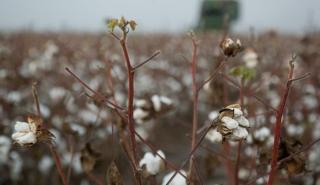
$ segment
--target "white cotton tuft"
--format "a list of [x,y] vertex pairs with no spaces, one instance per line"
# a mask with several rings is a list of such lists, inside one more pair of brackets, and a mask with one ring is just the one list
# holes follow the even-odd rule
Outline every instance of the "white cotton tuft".
[[37,141],[37,139],[35,134],[31,132],[24,133],[18,132],[19,133],[15,133],[12,135],[12,139],[14,139],[17,143],[21,145],[30,144],[35,144]]
[[157,112],[161,110],[161,100],[159,96],[157,95],[153,95],[151,98],[152,104],[153,102],[153,106],[155,110],[156,112],[157,110]]
[[206,138],[207,139],[212,142],[214,143],[218,143],[222,142],[223,138],[222,134],[215,129],[212,129],[207,133]]
[[[159,173],[161,169],[161,167],[163,163],[162,159],[157,155],[152,154],[151,152],[146,152],[148,153],[145,153],[144,157],[140,160],[139,165],[141,167],[145,167],[146,172],[150,175],[155,175]],[[161,151],[157,151],[158,154],[165,158],[165,156],[163,152]]]
[[243,115],[243,114],[242,110],[237,108],[234,108],[232,109],[234,113],[234,117],[238,117]]
[[219,112],[217,111],[211,111],[208,116],[209,120],[213,121],[214,120],[219,116]]
[[[181,174],[177,173],[170,183],[167,185],[187,185],[187,180],[186,182],[185,176],[184,178]],[[175,172],[170,172],[170,173],[164,176],[162,183],[162,185],[166,185],[172,177],[173,176]],[[184,170],[180,170],[180,172],[186,176],[186,172]]]
[[237,128],[233,130],[232,135],[231,134],[232,139],[239,140],[244,139],[248,136],[248,132],[246,128],[238,127]]
[[149,114],[148,112],[142,109],[138,108],[134,110],[133,113],[133,117],[138,124],[142,124],[143,123],[143,119],[145,119]]
[[248,120],[243,116],[238,116],[240,117],[234,119],[240,124],[238,125],[240,125],[244,127],[250,127],[250,124]]
[[234,129],[238,127],[239,125],[237,121],[229,117],[225,116],[221,119],[221,120],[228,129]]
[[30,130],[29,124],[25,122],[23,122],[17,121],[14,127],[15,131],[18,132],[29,132]]

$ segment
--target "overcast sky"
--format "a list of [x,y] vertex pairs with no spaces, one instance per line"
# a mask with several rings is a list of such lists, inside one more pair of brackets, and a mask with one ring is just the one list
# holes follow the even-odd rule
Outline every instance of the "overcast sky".
[[[100,31],[104,29],[103,19],[107,17],[118,17],[123,15],[126,17],[136,19],[139,25],[138,31],[143,31],[152,32],[156,31],[160,32],[167,31],[173,32],[184,31],[196,24],[198,17],[201,0],[0,0],[0,30],[14,30],[26,28],[31,28],[37,30],[53,30],[70,29],[82,31]],[[287,32],[299,33],[320,27],[320,0],[239,0],[241,4],[241,17],[235,26],[235,30],[240,31],[247,31],[252,26],[257,30],[274,29]]]

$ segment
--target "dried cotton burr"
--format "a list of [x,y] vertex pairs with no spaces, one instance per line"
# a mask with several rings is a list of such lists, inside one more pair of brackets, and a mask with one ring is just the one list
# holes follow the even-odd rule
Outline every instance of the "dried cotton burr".
[[226,107],[221,110],[219,115],[216,121],[216,124],[213,129],[210,130],[207,135],[206,138],[212,142],[217,143],[221,142],[227,139],[233,141],[238,141],[244,139],[248,136],[248,132],[247,130],[250,126],[249,121],[244,117],[243,113],[239,104],[234,104]]
[[220,43],[220,47],[224,55],[228,57],[235,57],[240,51],[241,53],[242,47],[242,45],[240,40],[238,38],[235,43],[231,38],[226,38]]

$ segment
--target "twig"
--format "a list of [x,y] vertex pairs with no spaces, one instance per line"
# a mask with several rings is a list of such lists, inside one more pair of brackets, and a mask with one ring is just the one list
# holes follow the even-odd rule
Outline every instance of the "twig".
[[74,73],[67,67],[64,69],[79,82],[87,89],[94,94],[101,100],[99,101],[104,101],[113,106],[109,106],[110,108],[115,109],[119,109],[123,111],[125,110],[125,109],[113,103],[108,100],[102,95],[96,91],[94,90],[90,87]]
[[169,180],[166,185],[170,185],[169,184],[177,174],[180,169],[184,168],[186,164],[187,164],[191,157],[195,152],[197,149],[201,144],[207,134],[211,128],[214,123],[213,121],[207,128],[204,132],[202,136],[200,138],[196,145],[193,149],[188,155],[186,159],[181,165],[178,171],[177,169],[175,172]]
[[136,71],[136,70],[144,65],[148,62],[155,58],[156,57],[162,52],[158,50],[159,51],[154,52],[150,57],[143,62],[133,67],[132,71]]
[[207,84],[208,83],[215,78],[218,73],[223,67],[224,66],[227,59],[223,60],[222,60],[218,66],[210,75],[207,79],[198,86],[198,91],[204,87],[206,83]]

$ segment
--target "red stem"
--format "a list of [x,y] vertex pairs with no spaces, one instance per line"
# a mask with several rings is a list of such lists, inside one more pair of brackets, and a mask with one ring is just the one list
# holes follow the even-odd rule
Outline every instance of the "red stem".
[[134,71],[130,61],[126,44],[126,33],[124,33],[123,37],[120,41],[120,42],[125,60],[127,69],[128,81],[128,116],[127,120],[128,126],[128,130],[131,143],[132,157],[132,162],[134,166],[134,175],[136,179],[138,184],[141,184],[141,180],[139,176],[138,168],[137,153],[136,147],[135,130],[133,118],[133,110],[134,90]]
[[60,158],[57,153],[55,149],[49,144],[49,148],[51,153],[56,165],[57,170],[61,178],[62,182],[63,185],[67,185],[68,184],[64,173],[62,167]]
[[274,142],[272,151],[271,170],[269,174],[268,182],[267,185],[272,185],[274,180],[277,169],[277,165],[279,150],[280,138],[281,134],[282,122],[282,117],[285,110],[286,103],[288,95],[289,95],[290,87],[292,83],[292,79],[294,67],[291,60],[290,64],[290,68],[288,78],[285,89],[283,92],[282,98],[277,111],[276,114],[276,122],[274,130],[275,135],[274,138]]

